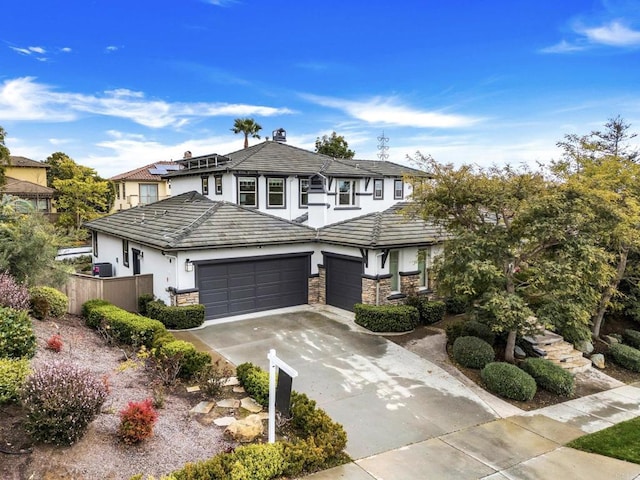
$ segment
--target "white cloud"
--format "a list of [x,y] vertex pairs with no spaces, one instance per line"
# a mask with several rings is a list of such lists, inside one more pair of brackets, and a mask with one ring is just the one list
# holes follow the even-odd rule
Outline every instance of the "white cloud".
[[60,49],[60,51],[65,53],[69,53],[73,50],[69,47],[64,47]]
[[0,87],[0,117],[9,120],[28,120],[71,121],[83,114],[88,114],[128,119],[138,124],[152,128],[172,127],[177,128],[185,125],[194,119],[216,116],[271,116],[294,113],[287,108],[281,108],[247,104],[207,103],[203,102],[191,103],[176,102],[172,103],[160,100],[146,99],[144,93],[125,89],[107,90],[101,95],[89,95],[81,93],[57,92],[49,85],[37,83],[33,77],[24,77],[5,81]]
[[591,28],[585,28],[577,29],[578,32],[584,34],[588,40],[594,43],[617,47],[621,47],[640,46],[640,31],[631,29],[618,20],[616,20],[602,26]]
[[105,48],[105,52],[108,53],[114,52],[120,49],[119,48],[119,47],[111,45],[106,47]]
[[205,3],[216,6],[221,7],[225,7],[233,5],[239,2],[236,0],[204,0]]
[[455,128],[469,126],[481,122],[480,118],[468,116],[443,113],[439,111],[430,111],[418,110],[402,104],[396,97],[383,97],[377,96],[361,102],[307,94],[302,94],[301,97],[315,104],[340,110],[357,119],[373,124],[417,127],[426,128]]
[[586,49],[584,45],[572,44],[566,41],[567,40],[563,40],[555,45],[541,49],[540,52],[543,53],[570,53]]
[[11,49],[21,54],[26,55],[30,55],[32,52],[27,48],[22,48],[18,47],[10,46]]
[[39,46],[33,47],[31,47],[31,46],[27,48],[32,52],[40,54],[45,54],[46,52],[46,50],[42,47],[37,47]]

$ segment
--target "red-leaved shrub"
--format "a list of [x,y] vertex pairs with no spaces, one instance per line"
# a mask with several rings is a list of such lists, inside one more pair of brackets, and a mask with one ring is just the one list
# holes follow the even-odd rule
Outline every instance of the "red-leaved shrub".
[[152,399],[149,398],[140,402],[129,402],[127,407],[120,412],[121,421],[118,431],[119,437],[127,444],[134,444],[150,437],[153,433],[153,428],[158,418],[158,414],[154,408]]
[[47,341],[47,346],[46,348],[55,352],[60,352],[62,349],[63,344],[62,339],[62,337],[58,334],[53,334]]

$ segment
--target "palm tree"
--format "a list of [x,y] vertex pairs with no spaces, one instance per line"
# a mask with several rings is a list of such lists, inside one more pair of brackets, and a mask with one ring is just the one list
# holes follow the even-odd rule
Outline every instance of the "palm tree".
[[242,133],[244,134],[244,148],[248,148],[248,138],[250,134],[254,138],[260,139],[258,132],[263,128],[251,118],[238,118],[234,120],[234,125],[231,129],[235,134]]

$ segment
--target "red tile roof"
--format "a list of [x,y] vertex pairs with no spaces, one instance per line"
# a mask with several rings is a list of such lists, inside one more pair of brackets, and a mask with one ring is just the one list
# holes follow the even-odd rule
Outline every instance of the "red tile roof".
[[149,171],[159,168],[156,166],[169,165],[177,165],[177,163],[172,161],[160,161],[114,176],[108,179],[112,181],[122,180],[145,181],[152,181],[161,182],[162,180],[160,174],[153,174]]

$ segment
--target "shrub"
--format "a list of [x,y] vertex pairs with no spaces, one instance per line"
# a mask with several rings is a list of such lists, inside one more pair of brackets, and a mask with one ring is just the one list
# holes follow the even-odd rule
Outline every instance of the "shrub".
[[99,412],[108,394],[106,385],[94,377],[91,372],[66,363],[55,362],[41,367],[28,377],[21,393],[21,399],[27,413],[25,427],[28,433],[37,441],[59,445],[69,445],[81,438],[89,424]]
[[258,403],[263,406],[268,406],[269,388],[269,374],[258,367],[251,363],[243,363],[236,368],[236,374],[239,381],[243,386],[248,394]]
[[640,331],[635,330],[631,329],[627,329],[623,331],[623,339],[625,343],[632,347],[637,349],[640,348]]
[[495,353],[492,346],[480,338],[471,336],[463,336],[457,338],[453,344],[452,353],[455,360],[465,367],[472,368],[481,369],[487,364],[494,361]]
[[455,322],[450,324],[446,326],[445,330],[446,334],[447,342],[448,345],[452,345],[458,337],[465,336],[463,330],[464,322],[460,321],[461,322]]
[[155,350],[155,356],[162,359],[180,358],[180,367],[178,376],[189,380],[199,373],[202,369],[211,364],[211,357],[209,353],[197,351],[194,345],[189,342],[181,340],[177,340],[165,344]]
[[0,404],[16,401],[19,397],[19,392],[23,384],[29,373],[29,363],[28,359],[16,359],[0,358]]
[[412,296],[407,298],[406,304],[415,307],[419,313],[419,322],[427,325],[435,323],[442,320],[444,318],[445,310],[445,302],[430,300],[426,297]]
[[472,336],[480,338],[485,341],[491,345],[494,345],[495,341],[495,334],[488,325],[482,323],[475,320],[469,320],[463,324],[462,329],[462,335],[467,336]]
[[130,313],[107,302],[91,300],[83,305],[83,311],[87,311],[86,324],[91,327],[104,330],[110,336],[118,342],[135,346],[142,345],[147,347],[151,347],[156,337],[167,333],[166,329],[162,323],[136,314]]
[[22,310],[18,310],[8,307],[0,307],[0,358],[30,358],[35,355],[36,347],[36,339],[31,321],[26,311]]
[[610,346],[608,351],[615,363],[629,370],[636,372],[640,372],[640,350],[634,348],[628,345],[622,344],[614,344]]
[[461,314],[466,312],[468,306],[468,302],[464,297],[460,296],[453,296],[445,298],[445,305],[447,313],[456,315],[457,314]]
[[214,397],[220,394],[227,379],[233,375],[233,369],[226,363],[218,359],[215,363],[206,365],[202,367],[195,377],[201,392],[210,397]]
[[481,372],[481,376],[487,387],[490,391],[506,398],[522,401],[530,401],[535,395],[537,388],[534,378],[530,375],[516,366],[505,362],[494,362],[486,365]]
[[17,282],[12,275],[5,271],[0,273],[0,306],[9,307],[18,310],[29,310],[29,294],[26,286]]
[[158,415],[150,398],[140,402],[129,402],[126,408],[120,411],[120,424],[118,430],[118,435],[125,444],[135,444],[153,435],[153,428],[158,418]]
[[269,480],[280,476],[284,471],[285,458],[284,453],[284,445],[279,443],[256,445],[255,444],[238,447],[231,455],[229,478],[234,479]]
[[355,320],[356,323],[373,332],[403,332],[410,331],[418,325],[419,321],[419,311],[414,307],[406,305],[386,305],[382,306],[359,304],[354,304]]
[[145,293],[147,294],[143,294],[138,297],[138,313],[141,315],[146,316],[147,314],[147,304],[152,301],[154,300],[154,295],[151,293]]
[[37,286],[29,289],[31,309],[34,317],[41,320],[49,316],[57,318],[62,316],[67,312],[68,302],[68,298],[65,294],[54,288],[46,286]]
[[46,348],[55,352],[58,353],[62,350],[63,343],[62,341],[62,337],[58,334],[53,334],[47,341],[47,346]]
[[111,305],[108,301],[100,299],[92,299],[84,303],[81,308],[81,314],[85,319],[85,321],[89,327],[93,328],[97,328],[100,324],[89,324],[89,319],[91,312],[95,309],[99,307]]
[[572,374],[558,365],[544,358],[527,358],[519,365],[523,370],[533,377],[537,385],[546,390],[561,396],[569,396],[574,393],[575,385],[575,380]]
[[150,318],[160,321],[167,329],[185,329],[194,328],[202,325],[204,321],[205,308],[202,304],[183,306],[167,306],[160,300],[151,301],[146,304],[146,315]]

